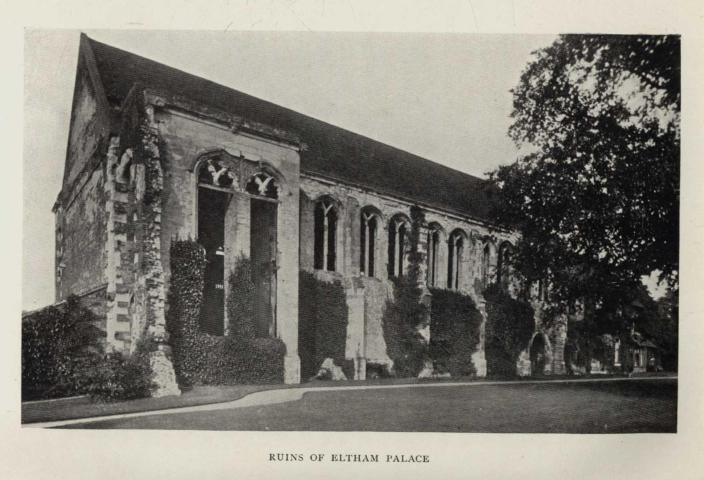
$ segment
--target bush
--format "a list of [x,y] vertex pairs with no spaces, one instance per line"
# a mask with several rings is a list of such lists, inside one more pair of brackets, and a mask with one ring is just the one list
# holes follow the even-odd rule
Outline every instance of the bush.
[[325,358],[332,358],[335,364],[341,367],[345,367],[345,354],[348,319],[348,311],[345,291],[340,281],[328,282],[317,279],[312,273],[301,271],[299,275],[299,354],[301,358],[301,372],[302,378],[309,378],[315,375]]
[[383,314],[382,320],[383,332],[389,358],[393,361],[393,374],[398,377],[416,377],[422,369],[428,356],[428,350],[425,340],[419,332],[419,328],[427,315],[427,308],[420,301],[421,290],[415,282],[406,277],[394,280],[394,301],[387,301]]
[[449,372],[453,377],[460,376],[467,376],[476,374],[476,369],[472,362],[472,354],[477,351],[479,340],[482,317],[471,297],[456,291],[440,289],[430,289],[432,294],[430,355],[437,369],[442,372]]
[[254,338],[253,303],[253,285],[251,281],[251,267],[248,259],[241,257],[237,260],[235,269],[229,277],[230,291],[227,299],[228,315],[230,322],[229,335],[224,337],[213,336],[200,331],[199,318],[203,295],[205,264],[205,252],[199,244],[191,240],[174,240],[171,246],[171,284],[169,292],[169,309],[167,317],[167,327],[171,336],[174,354],[174,365],[180,386],[187,388],[195,384],[218,384],[225,385],[249,383],[283,383],[283,359],[285,355],[285,346],[279,338]]
[[199,327],[199,317],[202,301],[206,261],[204,249],[196,242],[189,240],[173,240],[170,248],[171,268],[171,278],[168,296],[168,303],[169,307],[166,322],[173,349],[173,361],[178,382],[180,386],[187,388],[197,382],[200,373],[204,369],[207,362],[206,354]]
[[424,222],[424,214],[418,206],[412,206],[411,214],[410,250],[408,254],[409,266],[407,274],[393,280],[394,284],[394,301],[387,301],[383,314],[382,322],[384,337],[387,347],[387,354],[394,362],[394,375],[401,377],[415,377],[419,374],[429,357],[427,343],[418,330],[428,325],[428,309],[421,301],[422,290],[419,285],[420,273],[420,266],[423,261],[424,257],[419,251],[420,229]]
[[486,325],[486,337],[485,350],[487,362],[487,371],[489,375],[516,375],[516,364],[521,351],[526,349],[535,330],[534,310],[527,302],[519,300],[513,298],[498,285],[492,283],[485,292],[487,320]]
[[236,260],[234,269],[230,275],[229,279],[230,293],[227,299],[227,306],[229,329],[229,335],[239,338],[246,339],[253,339],[256,335],[256,331],[254,323],[254,300],[255,286],[252,280],[251,260],[241,254]]
[[81,305],[78,297],[71,296],[62,304],[45,308],[35,313],[28,319],[24,319],[22,325],[22,400],[57,397],[82,393],[73,378],[77,373],[78,360],[84,357],[94,359],[99,356],[100,350],[99,338],[104,334],[95,326],[97,319],[91,311]]
[[148,397],[152,386],[152,373],[149,362],[149,342],[140,342],[135,353],[126,359],[119,353],[104,354],[99,338],[103,336],[103,332],[95,326],[96,317],[89,309],[82,307],[78,297],[72,296],[63,304],[42,309],[22,324],[22,400],[86,394],[97,400],[112,400]]
[[148,397],[152,389],[156,386],[153,381],[149,358],[150,351],[149,342],[141,341],[132,355],[126,358],[120,353],[111,353],[104,357],[98,362],[88,362],[79,369],[78,382],[82,384],[82,392],[89,395],[95,400],[107,401],[118,400],[124,400]]

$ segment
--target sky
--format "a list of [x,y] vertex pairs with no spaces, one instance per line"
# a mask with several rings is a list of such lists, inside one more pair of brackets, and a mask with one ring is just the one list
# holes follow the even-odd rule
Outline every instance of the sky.
[[[482,178],[493,168],[514,161],[518,152],[507,135],[512,107],[511,88],[515,86],[533,51],[551,44],[555,36],[539,35],[234,32],[87,30],[89,37],[286,107]],[[23,309],[30,310],[53,303],[54,219],[51,209],[61,187],[80,32],[69,30],[42,30],[25,32],[25,86],[23,197]]]

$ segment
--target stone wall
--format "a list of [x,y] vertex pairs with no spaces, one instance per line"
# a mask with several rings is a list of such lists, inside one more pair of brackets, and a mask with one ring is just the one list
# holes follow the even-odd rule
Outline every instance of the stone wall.
[[226,279],[237,255],[250,256],[250,195],[244,191],[244,185],[257,172],[266,171],[274,176],[279,187],[277,211],[276,294],[276,335],[286,343],[285,378],[286,383],[297,383],[300,379],[300,367],[297,350],[298,324],[299,224],[299,164],[298,147],[288,140],[280,141],[266,136],[263,132],[238,130],[232,126],[238,119],[211,110],[201,112],[202,116],[186,114],[170,105],[171,100],[153,95],[152,101],[155,105],[155,122],[161,142],[160,148],[163,170],[163,183],[160,243],[161,258],[166,288],[168,288],[170,243],[173,238],[197,238],[197,168],[203,159],[215,155],[227,159],[236,178],[225,220],[226,256],[225,275]]
[[[313,213],[316,202],[323,198],[331,198],[338,211],[336,272],[327,272],[353,288],[348,288],[348,304],[361,310],[363,304],[357,298],[363,298],[364,320],[364,341],[350,347],[350,355],[357,355],[357,345],[363,345],[365,362],[391,366],[391,361],[386,353],[386,346],[383,335],[382,318],[387,301],[393,300],[393,285],[388,279],[388,225],[392,217],[401,214],[410,220],[412,203],[400,199],[378,194],[360,187],[340,184],[331,180],[303,174],[301,182],[300,220],[301,229],[300,246],[301,269],[314,272],[314,222]],[[516,235],[496,229],[470,218],[464,218],[435,209],[431,206],[421,206],[424,212],[426,225],[422,228],[419,249],[425,255],[428,246],[426,239],[430,227],[440,230],[440,243],[438,247],[436,284],[438,288],[447,287],[448,249],[447,239],[454,232],[458,232],[464,238],[464,249],[460,264],[459,290],[471,296],[484,316],[481,276],[481,260],[484,247],[489,244],[491,254],[490,258],[491,276],[495,275],[497,262],[498,246],[505,241],[515,242]],[[380,214],[375,245],[375,273],[373,278],[360,273],[360,215],[363,207],[371,207]],[[484,356],[484,324],[482,323],[480,333],[480,346],[473,358],[479,376],[486,375],[486,364]],[[421,267],[423,280],[427,270],[424,262]],[[351,317],[357,312],[350,311]]]
[[55,276],[56,300],[61,301],[73,293],[84,291],[106,283],[105,268],[106,217],[104,206],[105,201],[103,188],[105,181],[104,170],[99,166],[92,171],[86,170],[80,179],[78,189],[66,197],[66,205],[58,205],[55,209],[55,246],[56,250],[55,261]]

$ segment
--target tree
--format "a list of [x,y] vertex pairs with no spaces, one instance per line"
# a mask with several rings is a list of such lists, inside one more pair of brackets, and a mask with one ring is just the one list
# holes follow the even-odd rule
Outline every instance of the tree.
[[522,236],[513,258],[514,265],[528,281],[547,279],[551,286],[551,301],[564,307],[582,301],[589,332],[595,333],[593,319],[607,305],[616,311],[626,304],[613,301],[613,293],[654,272],[676,285],[679,253],[680,43],[678,36],[562,35],[551,45],[535,53],[513,91],[513,122],[508,132],[521,154],[515,163],[500,167],[489,175],[500,191],[495,213],[500,222],[519,230]]
[[680,132],[679,37],[563,35],[547,48],[536,52],[513,92],[513,122],[508,132],[521,151],[521,157],[511,165],[500,167],[490,175],[501,193],[496,213],[500,221],[520,230],[522,237],[515,260],[516,265],[529,281],[541,278],[549,272],[556,297],[567,302],[591,297],[596,301],[612,288],[657,270],[665,278],[675,282],[678,268],[679,154]]

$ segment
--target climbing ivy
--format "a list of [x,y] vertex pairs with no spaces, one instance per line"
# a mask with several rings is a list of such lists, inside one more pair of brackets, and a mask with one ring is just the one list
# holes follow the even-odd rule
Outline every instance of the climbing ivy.
[[503,288],[496,284],[492,284],[485,290],[486,310],[487,315],[485,351],[487,363],[487,374],[492,375],[505,375],[512,376],[516,375],[516,366],[520,353],[526,349],[535,330],[534,310],[528,302],[512,298]]
[[[327,282],[316,278],[312,273],[301,271],[299,275],[299,337],[298,342],[301,361],[301,375],[304,380],[316,374],[325,358],[332,358],[334,363],[344,369],[345,365],[345,352],[348,321],[348,310],[344,288],[340,281]],[[351,372],[345,372],[346,376]]]
[[[179,383],[183,388],[199,384],[282,383],[283,379],[285,346],[281,340],[276,338],[253,338],[253,319],[251,270],[248,258],[239,258],[234,271],[230,276],[230,292],[228,300],[228,314],[234,314],[230,335],[222,337],[210,335],[200,331],[199,317],[202,304],[205,268],[205,251],[197,242],[190,240],[174,240],[171,245],[171,286],[169,292],[169,309],[167,317],[167,324],[174,350],[174,365]],[[241,297],[239,288],[243,289]]]
[[462,376],[469,376],[477,373],[472,361],[472,356],[477,350],[480,338],[480,328],[482,317],[471,297],[456,291],[435,288],[430,290],[432,295],[430,355],[437,370],[441,372],[449,372],[453,377]]
[[418,206],[412,206],[411,213],[410,249],[408,253],[409,267],[406,274],[392,280],[394,284],[394,299],[386,302],[382,320],[384,336],[387,348],[387,354],[394,363],[394,372],[397,377],[416,377],[429,357],[428,346],[424,338],[420,335],[419,330],[427,326],[429,319],[428,307],[422,302],[422,290],[419,282],[420,278],[421,266],[425,256],[419,251],[420,232],[425,220],[423,211]]

